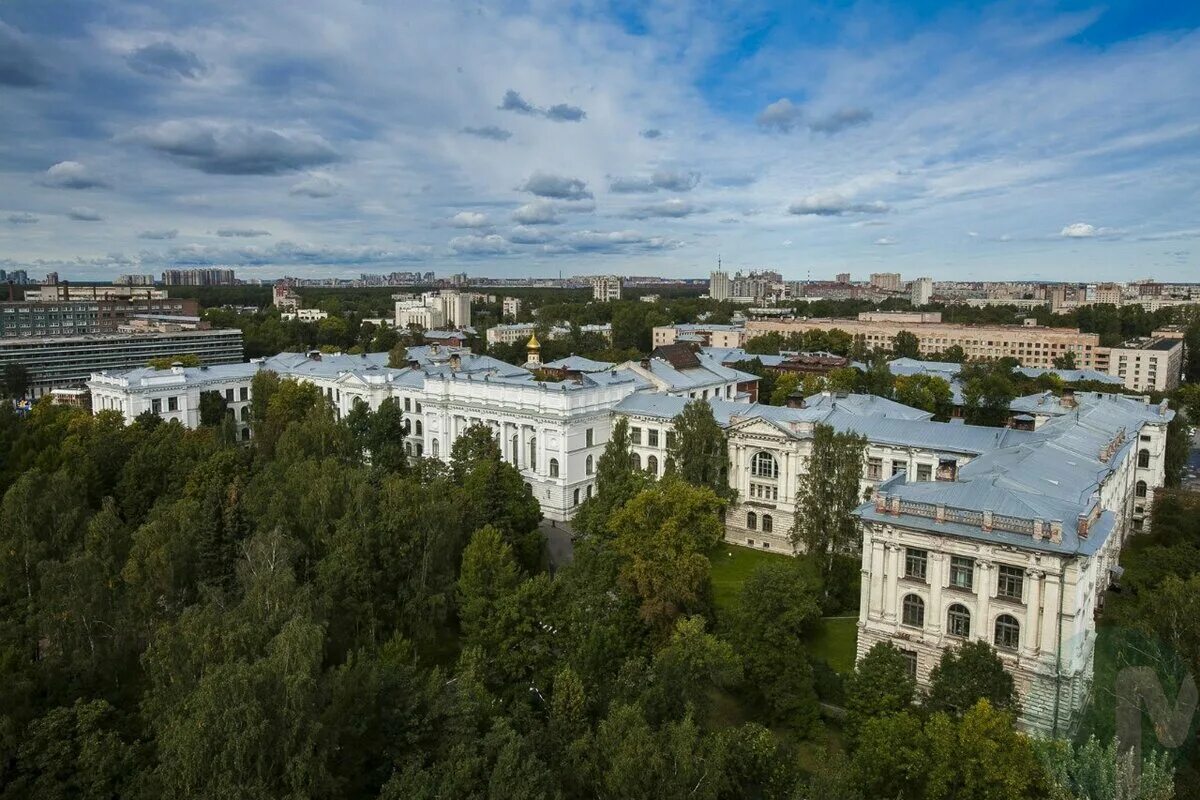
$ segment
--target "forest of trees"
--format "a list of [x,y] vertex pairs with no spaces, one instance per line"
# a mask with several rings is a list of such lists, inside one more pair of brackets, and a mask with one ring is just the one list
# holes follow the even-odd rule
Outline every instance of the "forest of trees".
[[[676,439],[668,475],[659,482],[634,469],[622,423],[599,461],[596,493],[580,512],[574,562],[550,574],[543,555],[538,506],[485,427],[472,428],[456,442],[449,463],[404,460],[401,445],[406,420],[393,400],[337,421],[317,389],[263,372],[255,379],[252,445],[230,445],[218,426],[189,431],[146,414],[127,427],[119,416],[39,403],[26,418],[0,411],[0,694],[0,798],[693,798],[1042,797],[1102,797],[1077,792],[1071,777],[1095,750],[1041,752],[1012,728],[1012,691],[989,648],[946,658],[932,694],[916,707],[906,673],[874,652],[840,690],[825,689],[808,645],[829,599],[808,559],[777,559],[754,570],[728,613],[714,610],[710,558],[721,539],[723,498],[713,488],[725,469],[712,444],[722,435],[696,402]],[[817,696],[845,702],[847,745],[814,762],[800,758],[802,742],[828,742]]]

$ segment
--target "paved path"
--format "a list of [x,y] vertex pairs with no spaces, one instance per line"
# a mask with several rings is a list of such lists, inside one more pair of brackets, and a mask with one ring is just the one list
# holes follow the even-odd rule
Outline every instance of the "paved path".
[[569,523],[555,522],[548,520],[544,520],[540,523],[539,528],[547,543],[547,551],[551,573],[556,572],[558,568],[571,563],[573,559],[573,543],[571,538],[572,532]]

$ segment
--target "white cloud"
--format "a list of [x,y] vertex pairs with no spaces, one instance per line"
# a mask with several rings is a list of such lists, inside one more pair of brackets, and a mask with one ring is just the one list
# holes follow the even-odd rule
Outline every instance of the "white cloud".
[[67,215],[70,219],[78,221],[96,222],[103,221],[104,217],[95,209],[88,207],[78,206],[80,207],[73,207],[68,211]]
[[61,161],[48,168],[42,179],[42,185],[55,188],[74,189],[107,188],[109,186],[108,182],[92,174],[84,164],[74,161]]
[[482,228],[490,225],[487,215],[479,212],[467,211],[461,211],[452,216],[447,224],[452,227],[461,228]]
[[879,214],[888,212],[890,209],[888,205],[880,201],[856,201],[838,193],[820,193],[805,197],[791,204],[788,208],[788,213],[800,216],[838,216],[846,214]]
[[292,185],[289,190],[289,194],[296,196],[301,196],[318,199],[333,196],[341,189],[341,184],[334,178],[323,173],[314,173]]

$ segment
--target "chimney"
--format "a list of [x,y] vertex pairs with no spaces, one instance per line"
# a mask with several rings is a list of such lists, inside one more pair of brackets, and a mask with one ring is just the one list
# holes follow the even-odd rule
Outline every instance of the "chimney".
[[935,515],[934,517],[935,523],[944,523],[946,515],[946,505],[940,503],[935,506]]
[[649,370],[650,368],[650,359],[648,357],[640,359],[640,365],[642,369]]
[[1062,522],[1057,520],[1050,523],[1050,542],[1058,544],[1062,542]]
[[451,355],[449,360],[449,364],[452,371],[458,371],[461,367],[461,357],[457,352]]
[[877,491],[874,497],[874,508],[877,513],[883,513],[887,508],[887,501],[888,499],[886,494]]
[[1077,526],[1076,524],[1077,533],[1080,539],[1086,539],[1089,531],[1089,523],[1088,514],[1082,513],[1077,516]]
[[1045,537],[1045,524],[1043,520],[1039,519],[1035,519],[1033,523],[1032,537],[1034,541],[1042,541]]
[[1060,399],[1060,405],[1064,408],[1074,408],[1076,405],[1074,390],[1070,388],[1063,388]]
[[986,509],[982,511],[982,520],[981,527],[983,531],[991,531],[993,528],[993,511]]

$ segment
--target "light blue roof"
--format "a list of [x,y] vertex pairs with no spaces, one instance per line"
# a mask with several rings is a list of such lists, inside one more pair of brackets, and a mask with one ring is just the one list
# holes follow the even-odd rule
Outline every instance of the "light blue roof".
[[544,367],[548,369],[557,369],[576,372],[585,372],[590,373],[606,371],[614,367],[615,363],[590,359],[572,354],[572,355],[545,364]]
[[865,394],[822,392],[805,398],[805,407],[847,411],[857,414],[875,414],[914,420],[924,420],[931,419],[933,414],[920,409],[910,407],[883,397]]

